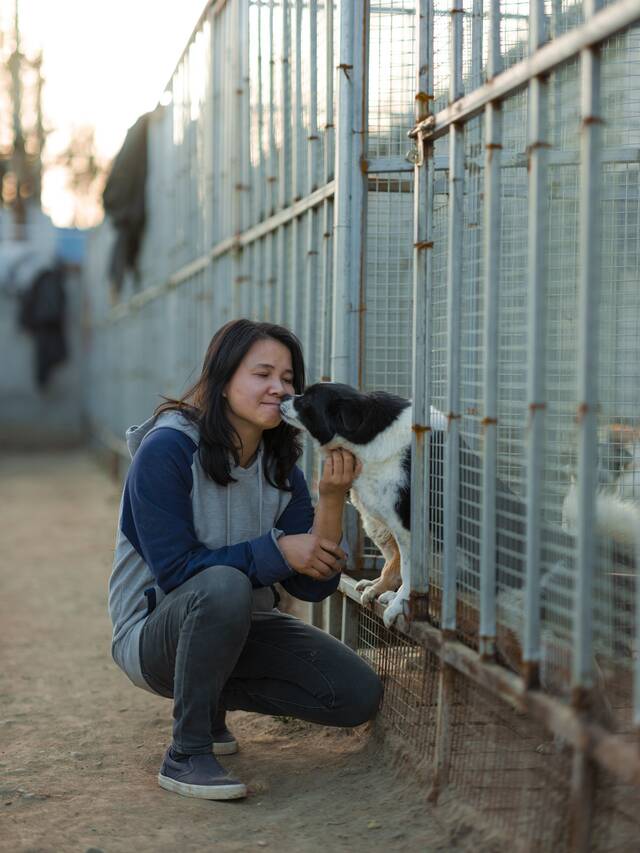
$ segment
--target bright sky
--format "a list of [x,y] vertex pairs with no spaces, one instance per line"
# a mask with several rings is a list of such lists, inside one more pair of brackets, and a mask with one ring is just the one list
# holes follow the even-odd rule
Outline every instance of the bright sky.
[[[43,96],[46,125],[53,131],[48,138],[47,154],[51,156],[64,148],[70,131],[75,126],[91,124],[95,127],[97,148],[102,157],[112,158],[121,145],[127,130],[140,114],[155,107],[205,4],[205,0],[108,0],[18,0],[24,53],[30,56],[41,47],[44,53],[43,72],[46,81]],[[74,207],[65,190],[63,175],[57,170],[47,175],[43,187],[43,206],[56,225],[68,225]]]

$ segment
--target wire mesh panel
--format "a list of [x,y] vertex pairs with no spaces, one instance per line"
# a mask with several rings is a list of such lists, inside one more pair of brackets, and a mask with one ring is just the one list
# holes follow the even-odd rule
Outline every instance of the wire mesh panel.
[[602,538],[594,570],[594,649],[599,663],[600,689],[607,691],[615,718],[611,723],[625,731],[632,723],[632,667],[637,648],[638,617],[636,603],[639,550],[635,531],[640,530],[640,487],[638,429],[640,422],[640,296],[638,289],[640,258],[640,207],[638,162],[631,162],[640,141],[640,103],[634,83],[640,73],[640,28],[635,28],[604,43],[602,51],[602,104],[605,127],[603,134],[601,221],[601,277],[598,307],[598,336],[599,442],[597,506],[601,511],[597,529]]
[[372,0],[369,4],[369,63],[368,86],[369,90],[368,107],[368,156],[375,157],[404,156],[410,147],[407,137],[407,129],[412,123],[415,80],[415,33],[416,5],[415,0]]
[[[535,683],[578,708],[586,707],[596,724],[618,732],[630,731],[640,706],[637,654],[639,522],[634,466],[638,437],[638,197],[636,192],[638,36],[634,26],[596,46],[587,26],[580,30],[583,48],[575,38],[544,45],[596,14],[595,4],[553,3],[435,4],[433,10],[433,103],[430,115],[416,126],[433,178],[427,215],[434,238],[427,272],[429,401],[448,416],[443,452],[430,440],[438,467],[430,469],[430,559],[430,621],[452,633],[521,675],[524,687]],[[452,794],[460,792],[507,832],[525,832],[530,849],[561,849],[569,842],[563,811],[569,810],[573,845],[589,838],[590,765],[581,743],[563,758],[558,742],[541,759],[528,724],[518,732],[502,702],[457,675],[453,686],[443,670],[440,685],[448,710],[439,709],[438,727],[456,732],[448,751],[437,737],[436,771],[447,776]],[[633,833],[631,815],[623,805],[615,817],[622,833]],[[597,15],[600,27],[623,9],[614,2]],[[550,62],[543,76],[532,68],[544,58]],[[620,787],[621,804],[638,792]],[[442,524],[443,549],[436,551],[438,524]],[[488,383],[495,394],[496,409],[489,410]],[[437,515],[437,499],[444,497],[444,517]],[[495,338],[484,334],[495,321]]]
[[[497,391],[497,475],[504,491],[523,499],[526,493],[526,475],[524,461],[527,418],[526,380],[528,333],[527,300],[528,274],[528,207],[523,202],[528,192],[527,145],[527,93],[523,92],[505,101],[502,110],[503,137],[500,181],[501,231],[498,245],[500,272],[498,295],[498,319],[499,335],[497,351],[498,386]],[[497,617],[499,625],[508,630],[515,627],[518,635],[522,636],[524,571],[522,518],[507,510],[497,514]],[[501,653],[509,659],[509,651],[501,647]]]
[[[449,199],[448,188],[449,171],[443,167],[447,160],[447,139],[437,139],[432,154],[435,166],[434,175],[433,209],[431,213],[433,241],[430,295],[429,337],[431,345],[428,357],[429,383],[431,391],[431,406],[442,412],[446,412],[447,382],[446,360],[447,354],[447,296]],[[444,437],[439,435],[432,442],[431,450],[433,457],[430,467],[430,508],[429,525],[430,531],[429,582],[430,586],[429,611],[432,623],[439,626],[441,613],[443,532],[442,499],[444,491],[443,463]]]
[[386,629],[380,618],[363,609],[359,615],[357,638],[357,652],[374,667],[384,681],[384,698],[382,713],[385,721],[402,737],[417,763],[424,762],[427,766],[433,762],[435,751],[435,727],[437,703],[437,659],[424,648],[392,629]]
[[411,234],[413,211],[412,182],[406,173],[384,173],[369,178],[367,198],[366,275],[365,355],[363,366],[363,390],[383,390],[411,398],[411,339],[408,333],[412,320],[412,247]]
[[513,850],[542,851],[563,849],[567,839],[566,813],[568,804],[570,769],[569,755],[550,746],[547,750],[548,736],[542,726],[536,725],[482,688],[460,675],[453,675],[451,722],[450,788],[446,796],[448,800],[455,798],[469,804],[505,839],[509,839]]

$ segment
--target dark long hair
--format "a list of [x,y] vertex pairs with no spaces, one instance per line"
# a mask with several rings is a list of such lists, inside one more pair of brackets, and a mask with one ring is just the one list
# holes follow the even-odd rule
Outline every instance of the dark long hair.
[[[302,394],[305,384],[305,370],[300,340],[284,326],[263,322],[255,322],[244,318],[228,322],[216,332],[208,347],[199,380],[178,399],[163,397],[164,401],[154,410],[156,415],[169,410],[177,410],[198,426],[200,434],[199,456],[203,471],[217,483],[224,486],[237,481],[230,474],[230,453],[238,466],[240,459],[233,437],[241,438],[226,416],[226,400],[222,395],[223,389],[230,380],[248,351],[257,340],[274,339],[287,347],[291,354],[293,373],[293,384],[296,394]],[[301,431],[282,421],[277,427],[263,431],[265,450],[263,457],[263,468],[266,479],[272,486],[285,491],[293,491],[284,482],[302,453]],[[270,475],[272,464],[275,471],[274,482]]]

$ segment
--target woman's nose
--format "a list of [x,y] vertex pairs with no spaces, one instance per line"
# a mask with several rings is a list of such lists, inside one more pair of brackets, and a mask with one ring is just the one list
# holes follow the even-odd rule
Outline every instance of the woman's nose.
[[286,383],[282,381],[278,382],[273,382],[271,389],[271,393],[279,397],[280,400],[284,399],[285,394],[284,391],[284,386]]

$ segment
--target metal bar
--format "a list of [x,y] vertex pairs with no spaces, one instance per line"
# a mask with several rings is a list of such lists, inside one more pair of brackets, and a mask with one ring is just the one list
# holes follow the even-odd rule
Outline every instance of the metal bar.
[[[433,229],[432,225],[433,205],[433,146],[424,151],[422,140],[418,139],[418,160],[414,168],[414,246],[413,259],[412,378],[413,400],[411,491],[411,512],[410,597],[409,618],[428,618],[429,569],[430,437],[430,405],[431,401],[430,376],[431,332],[430,316],[431,306]],[[427,114],[431,100],[433,81],[432,74],[433,0],[421,0],[416,8],[417,56],[417,70],[415,107],[417,119]]]
[[571,30],[545,45],[533,54],[505,71],[479,88],[414,128],[409,135],[415,137],[420,130],[426,138],[433,139],[442,136],[453,123],[465,122],[479,113],[487,103],[515,93],[527,85],[532,78],[546,74],[586,48],[597,45],[640,20],[640,11],[637,0],[617,0],[617,2],[600,11],[582,25]]
[[333,18],[334,12],[334,0],[325,0],[325,37],[326,41],[325,50],[326,89],[325,109],[326,121],[324,131],[324,152],[323,175],[325,183],[332,179],[335,173],[334,118],[334,43],[333,34],[334,22]]
[[414,167],[413,163],[408,162],[405,157],[397,156],[391,156],[387,157],[378,157],[362,161],[362,169],[369,175],[378,173],[397,172],[413,172]]
[[306,319],[305,328],[305,343],[308,354],[308,362],[311,369],[308,378],[313,382],[317,381],[320,371],[317,361],[317,342],[316,337],[318,333],[319,318],[316,313],[316,296],[319,285],[319,244],[318,233],[319,211],[312,207],[306,215],[306,227],[307,231],[306,242],[307,249],[305,261],[306,275],[306,295],[307,303],[305,315]]
[[351,307],[349,343],[350,347],[349,360],[351,371],[350,384],[362,387],[364,356],[362,351],[365,341],[364,327],[366,239],[367,229],[367,206],[366,202],[367,180],[361,166],[366,154],[368,121],[368,72],[369,0],[358,0],[354,8],[354,20],[353,37],[354,41],[352,77],[353,81],[352,155],[351,184],[351,214],[353,225],[351,231],[351,290],[349,298]]
[[450,64],[449,97],[452,104],[463,96],[463,17],[464,11],[459,0],[450,0]]
[[[310,209],[319,206],[325,199],[333,196],[335,192],[335,182],[331,181],[309,195],[303,198],[260,223],[252,228],[248,229],[240,235],[237,241],[242,245],[246,245],[251,242],[262,237],[270,231],[274,230],[300,216]],[[210,257],[216,257],[234,248],[226,242],[213,249]]]
[[307,295],[303,282],[304,280],[302,275],[303,265],[301,258],[304,242],[303,221],[302,217],[295,217],[291,224],[291,276],[289,286],[290,308],[291,317],[287,319],[296,335],[302,336],[304,332],[302,322],[304,307],[304,301]]
[[268,318],[270,322],[276,322],[277,310],[276,298],[277,294],[276,290],[277,270],[276,232],[271,231],[266,236],[268,249],[267,253],[268,295],[269,309]]
[[[478,653],[454,639],[447,633],[423,621],[408,622],[401,614],[394,626],[399,632],[422,645],[441,660],[472,681],[505,701],[518,711],[527,713],[540,722],[551,732],[561,737],[572,746],[581,748],[600,765],[625,784],[640,785],[640,747],[636,742],[608,731],[598,724],[588,719],[582,712],[539,690],[529,689],[523,678],[496,664],[482,659]],[[342,574],[339,589],[345,596],[358,604],[361,600],[362,593],[355,590],[356,580]],[[376,601],[373,605],[375,614],[381,617],[386,607]]]
[[307,139],[308,148],[307,153],[308,158],[307,167],[307,178],[306,195],[311,193],[319,186],[319,167],[318,156],[319,136],[317,118],[317,80],[318,74],[317,51],[317,28],[318,0],[309,0],[309,32],[310,54],[309,58],[310,74],[309,97],[309,127]]
[[[341,633],[341,639],[344,644],[355,651],[358,646],[358,626],[360,615],[360,607],[347,596],[342,596],[342,610]],[[335,594],[340,596],[340,593]]]
[[303,0],[295,0],[295,26],[294,31],[295,37],[293,45],[294,51],[295,85],[291,87],[295,94],[294,102],[295,108],[292,115],[293,121],[292,146],[293,166],[293,200],[298,201],[302,195],[302,163],[307,151],[307,145],[303,143],[302,135],[303,129],[303,103],[302,80],[302,22]]
[[332,292],[333,272],[333,203],[328,197],[323,203],[322,234],[322,272],[320,285],[322,289],[320,324],[321,345],[319,375],[320,381],[329,381],[331,377],[331,327],[333,296]]
[[452,723],[452,711],[454,704],[454,688],[455,670],[440,658],[436,720],[435,750],[432,785],[427,794],[427,801],[437,803],[441,791],[448,784],[451,758]]
[[277,211],[278,185],[278,167],[275,124],[275,90],[276,68],[274,37],[274,0],[270,0],[269,9],[269,173],[266,178],[269,186],[269,212],[271,216]]
[[[597,395],[598,343],[597,322],[600,275],[600,202],[601,167],[599,160],[601,137],[600,96],[600,61],[598,49],[586,48],[581,55],[581,148],[579,226],[579,256],[581,260],[578,282],[579,317],[578,336],[578,444],[577,523],[576,530],[578,570],[576,574],[572,684],[574,688],[590,688],[593,682],[592,606],[594,564],[597,544],[594,536],[597,444]],[[585,1],[585,15],[594,4],[589,0]]]
[[291,51],[290,16],[290,0],[282,0],[282,45],[281,68],[281,99],[280,103],[281,117],[281,143],[279,166],[279,205],[282,210],[291,204],[291,167],[292,163],[291,116],[291,70],[290,55]]
[[442,607],[442,627],[452,631],[456,625],[457,528],[458,524],[459,486],[460,391],[459,386],[460,362],[460,299],[462,268],[461,244],[462,239],[464,173],[464,147],[462,126],[454,125],[450,129],[449,152],[450,159],[449,182],[449,201],[447,283],[448,298],[447,316],[447,432],[444,451],[443,584]]
[[280,324],[286,324],[287,320],[285,312],[286,298],[285,290],[286,282],[286,264],[287,260],[286,251],[286,230],[283,224],[276,232],[276,255],[275,278],[275,312],[276,322]]
[[262,7],[257,7],[257,60],[258,72],[257,77],[258,99],[257,115],[258,137],[258,171],[257,178],[252,181],[252,187],[255,204],[251,224],[259,223],[266,215],[266,205],[265,201],[267,188],[266,181],[264,147],[264,110],[263,88],[265,84],[263,76],[263,60]]
[[353,144],[352,146],[354,86],[353,73],[354,33],[354,6],[360,7],[362,0],[356,0],[354,4],[346,2],[340,3],[340,49],[337,66],[338,86],[337,100],[338,130],[336,145],[334,232],[334,272],[333,297],[331,375],[334,380],[356,385],[353,379],[356,372],[350,361],[351,356],[350,339],[353,323],[351,292],[352,266],[351,248],[352,238],[352,216],[351,205]]
[[325,605],[324,612],[324,631],[339,639],[341,638],[345,598],[336,592],[323,601]]
[[471,23],[471,70],[470,89],[476,89],[482,84],[482,66],[483,44],[483,0],[473,0],[472,4]]
[[[526,490],[525,601],[523,648],[524,676],[533,687],[539,680],[540,646],[540,578],[542,503],[542,462],[544,458],[545,394],[545,356],[544,325],[546,282],[545,259],[547,217],[543,214],[547,206],[547,151],[549,147],[547,115],[547,81],[543,78],[534,78],[529,82],[528,99],[529,112],[528,165],[529,190],[528,229],[528,307],[529,321],[527,394],[529,415],[526,454]],[[544,40],[544,0],[537,0],[532,4],[529,31],[531,54],[539,49]]]
[[[501,221],[501,167],[500,154],[502,143],[502,110],[500,104],[488,104],[485,110],[485,158],[484,221],[484,359],[483,372],[484,382],[481,526],[480,559],[480,624],[479,628],[480,650],[483,656],[492,657],[495,651],[496,623],[496,499],[498,409],[498,316],[500,269]],[[489,64],[494,70],[500,57],[492,56]],[[499,21],[492,15],[491,25],[499,27]],[[492,14],[498,5],[498,0],[491,3]]]
[[[235,191],[238,201],[238,216],[237,225],[234,229],[234,235],[245,231],[250,221],[250,165],[251,161],[250,148],[250,114],[249,91],[250,68],[248,51],[249,39],[249,28],[248,3],[237,0],[234,5],[236,9],[236,38],[238,46],[236,50],[235,91],[237,96],[235,105],[238,134],[235,142],[238,153]],[[248,297],[250,285],[249,277],[250,269],[250,259],[247,251],[241,249],[233,254],[235,271],[234,279],[235,287],[240,283],[240,296],[245,292]]]

